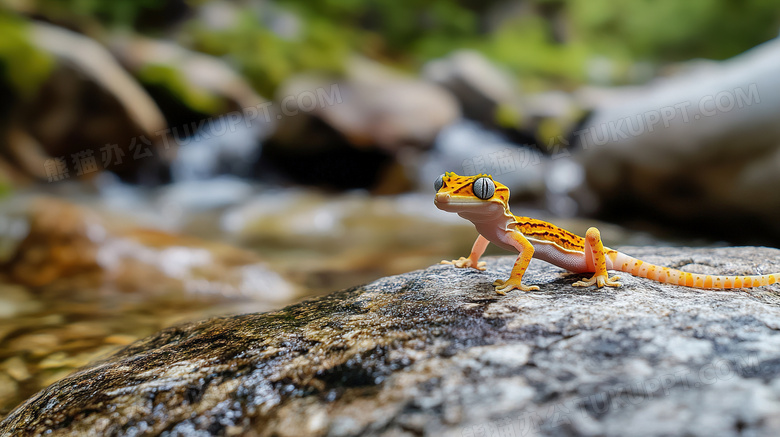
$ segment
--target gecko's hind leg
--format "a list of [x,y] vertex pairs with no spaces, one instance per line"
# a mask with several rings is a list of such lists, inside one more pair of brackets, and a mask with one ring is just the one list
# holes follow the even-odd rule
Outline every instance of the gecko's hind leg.
[[618,287],[622,284],[618,282],[619,276],[609,277],[606,267],[606,263],[605,250],[600,237],[600,233],[597,228],[592,227],[587,230],[585,241],[585,247],[584,251],[586,257],[590,257],[594,266],[594,274],[590,279],[583,281],[579,281],[571,285],[578,287],[583,287],[595,285],[600,288],[606,286]]

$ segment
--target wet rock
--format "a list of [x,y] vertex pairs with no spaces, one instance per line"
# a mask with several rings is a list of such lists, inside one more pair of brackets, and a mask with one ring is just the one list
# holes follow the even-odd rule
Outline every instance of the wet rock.
[[[309,75],[302,75],[289,79],[277,93],[285,114],[301,112],[318,117],[345,136],[357,147],[377,147],[392,153],[405,146],[429,147],[441,129],[459,117],[460,110],[454,97],[442,87],[403,75],[379,64],[363,58],[355,57],[348,62],[345,80],[339,82]],[[276,137],[285,138],[293,133],[289,130],[300,121],[294,117],[283,120]],[[304,98],[307,92],[315,94],[317,98]],[[298,132],[301,138],[306,138],[305,133]]]
[[[581,92],[582,104],[594,108],[593,113],[571,135],[573,147],[581,149],[576,157],[585,167],[587,185],[601,202],[601,210],[610,214],[645,218],[649,216],[665,219],[678,227],[685,225],[692,231],[746,243],[779,245],[780,239],[780,199],[776,189],[780,184],[780,174],[777,170],[780,162],[780,85],[776,79],[780,73],[780,39],[774,39],[731,59],[691,70],[642,86],[605,93]],[[750,223],[751,233],[732,224]]]
[[[135,36],[122,35],[113,37],[110,43],[111,50],[129,71],[153,84],[155,79],[167,86],[179,85],[185,91],[177,90],[181,93],[190,93],[179,96],[186,102],[191,105],[192,109],[207,113],[215,113],[215,109],[234,110],[263,104],[267,101],[255,92],[249,83],[224,61],[218,58],[189,50],[167,41]],[[153,66],[169,68],[170,77],[147,72]],[[176,84],[161,82],[175,79],[179,80]]]
[[523,118],[527,116],[516,81],[509,73],[501,69],[492,63],[481,54],[472,50],[462,50],[454,53],[445,58],[430,61],[423,67],[422,74],[424,78],[447,88],[456,96],[460,103],[465,116],[491,126],[499,126],[498,113],[499,107],[504,106],[504,110],[514,114],[509,124],[515,126],[522,126],[529,121]]
[[32,295],[26,291],[23,287],[0,283],[0,319],[8,318],[36,311],[41,306],[35,302]]
[[277,92],[276,117],[279,121],[277,130],[263,147],[263,161],[290,179],[302,183],[324,185],[337,188],[371,188],[384,187],[382,193],[399,193],[409,189],[409,181],[402,170],[406,165],[405,154],[430,148],[439,132],[460,117],[460,109],[454,97],[443,87],[406,76],[366,59],[353,58],[346,67],[345,79],[335,79],[311,74],[294,76],[286,81]]
[[24,223],[21,227],[24,231],[23,236],[16,233],[11,236],[2,235],[3,239],[14,240],[13,249],[0,266],[13,281],[23,285],[38,286],[50,283],[55,279],[94,271],[98,269],[96,259],[96,246],[90,237],[90,230],[99,229],[98,224],[99,220],[95,214],[79,208],[74,205],[51,198],[43,198],[29,204],[29,210],[15,215],[2,214],[5,222]]
[[438,176],[448,171],[454,171],[459,174],[472,175],[481,173],[490,174],[510,188],[512,194],[515,198],[536,199],[543,198],[545,193],[545,179],[551,165],[551,160],[529,144],[521,145],[512,143],[506,136],[487,129],[475,122],[468,120],[461,120],[444,128],[437,137],[433,150],[410,161],[408,166],[415,168],[417,175],[417,183],[420,188],[427,189]]
[[472,50],[459,50],[444,58],[430,61],[423,68],[422,77],[447,89],[455,95],[459,102],[465,117],[477,121],[484,126],[500,132],[513,142],[538,148],[549,155],[557,152],[552,149],[551,140],[564,133],[569,131],[581,116],[582,111],[573,98],[564,92],[556,91],[530,94],[521,90],[519,79],[492,62],[480,53]]
[[[0,423],[0,431],[29,435],[139,434],[308,435],[623,435],[630,429],[637,435],[776,435],[780,429],[780,351],[780,299],[777,285],[749,291],[705,291],[661,284],[620,273],[623,288],[599,290],[570,287],[579,277],[561,276],[561,269],[534,260],[525,281],[542,286],[540,291],[497,296],[490,283],[509,274],[514,257],[490,258],[485,272],[437,265],[297,304],[275,312],[218,318],[166,329],[62,380],[32,397]],[[738,274],[780,271],[780,250],[760,248],[690,249],[630,248],[625,251],[652,262],[694,271]]]
[[0,218],[0,242],[7,238],[8,255],[0,259],[0,384],[5,384],[5,374],[13,381],[0,389],[0,416],[4,416],[24,399],[98,358],[105,358],[122,347],[171,325],[218,315],[276,309],[293,302],[299,289],[266,264],[256,254],[228,246],[140,227],[129,216],[113,215],[51,198],[42,198],[32,205],[19,197],[18,202],[3,202]]
[[289,299],[297,292],[287,280],[267,267],[258,256],[253,253],[226,245],[141,227],[128,221],[105,215],[91,209],[55,199],[42,197],[31,201],[22,214],[26,223],[27,236],[14,244],[14,250],[0,266],[0,273],[4,273],[15,283],[32,287],[39,287],[65,280],[95,285],[107,282],[122,290],[149,293],[177,290],[191,294],[213,294],[232,297],[245,297],[277,302]]
[[54,25],[32,21],[29,25],[30,44],[51,58],[53,66],[51,71],[37,90],[15,99],[7,131],[1,132],[6,140],[3,149],[7,150],[12,164],[31,177],[50,182],[92,177],[105,168],[128,180],[150,183],[160,181],[170,158],[169,151],[159,146],[159,133],[165,129],[166,121],[156,104],[143,88],[127,73],[104,47],[91,38]]
[[[174,181],[183,181],[205,179],[222,173],[253,178],[252,169],[260,155],[260,141],[273,131],[275,120],[260,115],[268,102],[253,89],[251,85],[222,59],[188,50],[166,41],[136,36],[114,36],[110,45],[112,50],[133,75],[143,83],[160,106],[171,128],[164,132],[164,145],[175,150],[175,156],[170,173]],[[218,3],[212,7],[228,7]]]

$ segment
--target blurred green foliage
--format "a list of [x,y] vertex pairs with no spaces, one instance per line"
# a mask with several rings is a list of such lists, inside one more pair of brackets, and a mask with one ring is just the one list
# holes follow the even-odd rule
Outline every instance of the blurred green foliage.
[[22,96],[28,96],[34,93],[49,75],[54,65],[53,59],[47,54],[39,50],[31,43],[29,29],[26,22],[17,16],[0,11],[0,77],[4,77],[5,81]]
[[580,84],[586,81],[586,62],[595,53],[581,40],[558,42],[553,38],[549,23],[539,16],[527,15],[504,23],[491,34],[478,48],[489,57],[510,69],[517,77],[525,79],[526,85],[537,77],[545,82],[560,79],[573,84]]
[[446,0],[278,0],[272,5],[292,12],[300,21],[300,34],[281,36],[266,24],[274,19],[249,6],[238,26],[228,31],[212,32],[200,27],[196,38],[201,48],[210,53],[229,56],[237,62],[261,92],[268,93],[290,74],[311,69],[338,72],[349,53],[358,53],[415,72],[424,62],[463,48],[477,49],[507,68],[532,88],[566,85],[575,87],[601,74],[603,83],[625,83],[648,78],[632,74],[632,66],[640,61],[655,65],[700,57],[725,60],[775,36],[780,25],[780,11],[775,0],[627,0],[619,2],[604,0],[451,1]]
[[479,12],[491,4],[500,3],[495,1],[476,2],[472,1],[431,0],[326,0],[315,2],[304,0],[277,0],[280,6],[290,8],[309,22],[326,22],[328,27],[349,29],[353,36],[352,41],[357,44],[357,49],[367,54],[405,62],[421,62],[431,58],[442,56],[456,48],[471,44],[480,38],[479,25]]
[[188,31],[196,49],[209,54],[226,58],[236,64],[244,75],[260,93],[269,97],[281,82],[297,72],[313,70],[335,73],[340,73],[351,48],[355,35],[354,31],[326,21],[312,20],[302,24],[299,34],[292,36],[281,35],[262,23],[275,19],[262,14],[275,15],[279,12],[258,11],[252,8],[247,8],[239,12],[237,20],[232,26],[222,29],[211,29],[195,19],[188,25]]
[[607,0],[565,0],[567,15],[588,45],[599,52],[655,61],[681,61],[693,58],[724,59],[738,54],[777,35],[780,28],[780,3],[774,0],[635,0],[618,2]]
[[13,189],[11,181],[9,180],[7,176],[0,172],[0,200],[4,200],[4,199],[9,197],[13,193]]
[[114,27],[131,27],[136,24],[139,16],[146,10],[160,10],[166,2],[165,0],[37,0],[37,9],[42,12],[48,17],[56,20],[77,21],[87,18]]
[[[356,53],[414,73],[425,62],[463,48],[478,50],[510,70],[529,88],[576,87],[595,78],[605,85],[647,80],[654,66],[694,58],[727,59],[777,35],[780,24],[780,11],[775,0],[557,0],[253,0],[40,0],[34,3],[33,14],[97,37],[118,28],[174,39],[187,47],[223,58],[237,67],[262,95],[270,96],[285,79],[297,73],[314,70],[338,74],[342,72],[347,58]],[[0,27],[0,57],[16,57],[29,46],[20,35],[18,19]],[[167,71],[154,69],[143,72],[142,79],[170,85],[183,100],[201,110],[210,104],[204,96],[190,95],[181,90],[181,83]],[[44,62],[40,59],[17,62],[8,74],[23,87],[31,88],[24,78],[40,78]],[[233,11],[233,23],[215,26],[207,8],[215,6]],[[635,74],[639,63],[651,68],[644,76]]]
[[223,100],[219,97],[200,88],[194,87],[189,84],[183,76],[182,72],[173,66],[169,65],[153,64],[142,67],[137,74],[140,81],[147,85],[156,86],[166,90],[191,109],[206,114],[212,114],[222,112],[224,109]]

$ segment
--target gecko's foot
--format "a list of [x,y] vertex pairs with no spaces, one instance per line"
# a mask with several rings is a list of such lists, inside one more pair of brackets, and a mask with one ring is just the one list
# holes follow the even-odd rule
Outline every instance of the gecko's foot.
[[450,261],[446,260],[442,260],[439,264],[450,264],[456,267],[460,268],[464,268],[471,267],[481,271],[487,270],[485,269],[486,262],[482,261],[483,262],[477,262],[475,266],[473,262],[470,258],[462,257],[457,260],[452,260]]
[[511,279],[505,280],[497,280],[492,284],[496,287],[495,290],[497,294],[504,295],[509,291],[516,289],[523,291],[530,291],[539,290],[539,286],[527,286],[521,283],[521,281],[514,280],[510,278]]
[[619,276],[608,277],[608,275],[604,275],[594,274],[593,277],[585,281],[580,281],[576,282],[572,285],[576,287],[584,287],[591,286],[595,284],[599,288],[604,286],[619,287],[622,285],[620,282],[616,282],[619,280]]

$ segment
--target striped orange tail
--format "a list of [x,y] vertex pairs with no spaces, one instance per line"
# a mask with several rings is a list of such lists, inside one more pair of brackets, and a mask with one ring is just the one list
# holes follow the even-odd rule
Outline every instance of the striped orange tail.
[[704,289],[725,289],[758,287],[776,283],[780,277],[780,273],[764,275],[744,276],[717,276],[685,272],[671,268],[654,265],[619,252],[613,263],[613,269],[660,282]]

